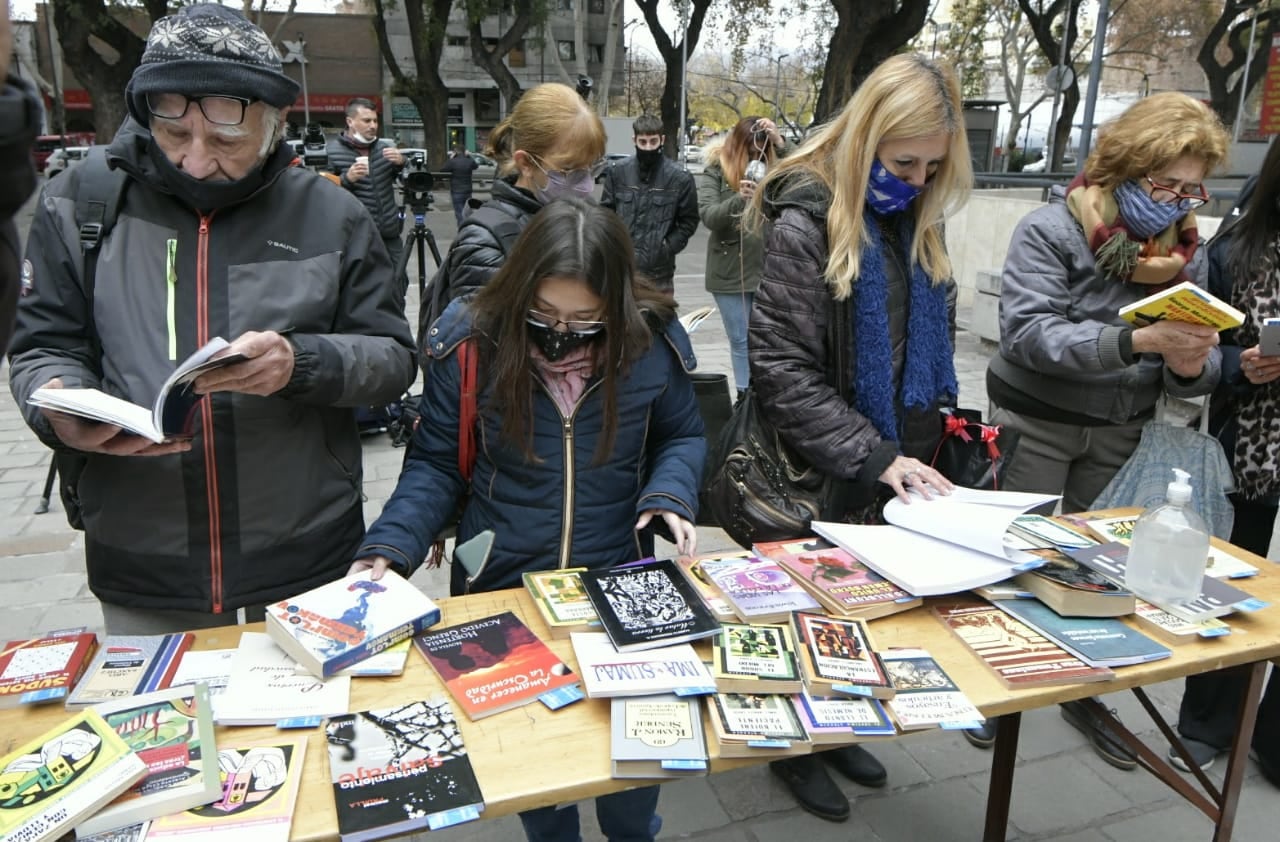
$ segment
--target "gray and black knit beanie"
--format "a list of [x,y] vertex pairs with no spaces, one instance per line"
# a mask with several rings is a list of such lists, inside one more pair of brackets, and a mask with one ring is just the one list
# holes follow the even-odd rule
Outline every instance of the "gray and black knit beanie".
[[143,125],[149,125],[150,115],[145,98],[148,93],[166,92],[190,95],[223,94],[259,100],[278,108],[294,104],[300,89],[298,83],[284,74],[279,53],[266,34],[237,11],[220,5],[207,3],[188,6],[155,22],[149,34],[141,63],[134,72],[125,92],[131,115]]

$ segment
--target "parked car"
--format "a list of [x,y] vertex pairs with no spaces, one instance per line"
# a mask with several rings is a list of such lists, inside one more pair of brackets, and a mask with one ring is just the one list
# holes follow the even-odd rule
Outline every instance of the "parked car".
[[684,159],[686,163],[702,163],[703,159],[703,150],[701,146],[691,144],[684,147]]
[[[1048,162],[1046,158],[1042,157],[1037,160],[1028,164],[1024,165],[1021,171],[1025,173],[1045,173]],[[1074,171],[1076,167],[1076,157],[1071,154],[1064,154],[1062,162],[1062,167],[1063,171]]]
[[37,137],[32,148],[32,153],[38,172],[44,172],[50,154],[56,149],[60,149],[64,146],[85,146],[92,145],[95,141],[95,136],[93,132],[69,132],[65,136],[57,135],[42,135]]
[[631,153],[609,152],[604,155],[604,165],[595,179],[596,183],[602,183],[605,172],[616,163],[623,161],[631,157]]
[[90,148],[89,146],[72,146],[64,149],[60,148],[51,151],[45,163],[45,177],[50,180],[73,166],[77,165],[85,158]]

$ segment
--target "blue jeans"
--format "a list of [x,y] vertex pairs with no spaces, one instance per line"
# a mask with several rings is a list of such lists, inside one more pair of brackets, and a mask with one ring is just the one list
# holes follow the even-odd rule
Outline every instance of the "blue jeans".
[[470,198],[470,194],[464,194],[452,193],[451,198],[457,225],[461,226],[463,219],[465,209]]
[[[659,786],[653,785],[597,797],[595,801],[597,820],[601,831],[610,842],[652,842],[661,825],[656,809],[660,791]],[[561,808],[547,807],[521,812],[519,815],[529,842],[581,842],[579,812],[576,805],[569,805]]]
[[750,312],[754,298],[754,293],[713,293],[730,346],[734,382],[736,390],[745,390],[749,384],[750,376],[748,357],[747,331]]

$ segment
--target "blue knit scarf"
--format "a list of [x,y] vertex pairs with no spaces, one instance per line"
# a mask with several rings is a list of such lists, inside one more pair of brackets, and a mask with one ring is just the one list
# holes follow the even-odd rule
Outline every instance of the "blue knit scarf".
[[[895,393],[887,306],[888,290],[885,263],[890,259],[875,214],[867,211],[863,217],[870,241],[863,249],[860,261],[860,274],[853,286],[854,304],[853,320],[855,359],[853,382],[856,409],[870,420],[884,439],[900,441],[900,420],[895,412],[899,398],[906,409],[927,409],[943,398],[953,402],[958,390],[949,330],[946,286],[933,284],[924,269],[903,255],[903,265],[910,264],[909,305],[905,358],[900,389]],[[914,219],[909,213],[887,218],[888,224],[897,224],[901,242],[911,244],[914,232]]]

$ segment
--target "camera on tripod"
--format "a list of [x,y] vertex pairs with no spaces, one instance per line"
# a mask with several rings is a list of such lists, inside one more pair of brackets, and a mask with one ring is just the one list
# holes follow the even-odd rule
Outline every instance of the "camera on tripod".
[[575,89],[579,96],[585,101],[589,101],[594,85],[592,78],[585,75],[577,75]]
[[403,176],[404,181],[403,190],[406,203],[415,212],[421,213],[430,210],[433,200],[432,192],[435,182],[434,176],[426,169],[425,154],[409,154]]
[[327,142],[321,126],[315,123],[310,123],[306,127],[303,139],[303,151],[302,158],[304,166],[322,169],[326,169],[328,165]]

